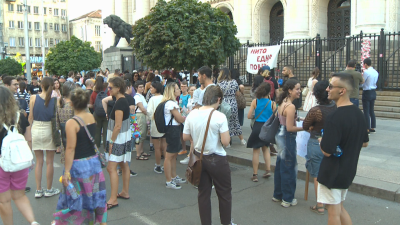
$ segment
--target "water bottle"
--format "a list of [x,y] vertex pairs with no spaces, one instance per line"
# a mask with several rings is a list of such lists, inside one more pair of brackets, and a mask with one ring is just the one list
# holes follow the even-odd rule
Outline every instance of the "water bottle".
[[[67,191],[70,195],[72,198],[73,199],[77,199],[79,196],[74,185],[69,181],[68,182]],[[63,178],[61,175],[60,179],[60,183],[62,183],[62,178]]]
[[183,108],[182,107],[182,104],[183,102],[181,98],[179,101],[179,107]]
[[[334,157],[340,157],[343,153],[341,148],[339,147],[341,146],[337,146],[336,148],[336,152],[332,154]],[[321,136],[323,136],[323,129],[321,129]]]

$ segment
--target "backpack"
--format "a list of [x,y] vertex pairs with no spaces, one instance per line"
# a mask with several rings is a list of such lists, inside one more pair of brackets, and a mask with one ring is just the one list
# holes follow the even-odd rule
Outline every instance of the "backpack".
[[169,125],[165,125],[165,117],[164,113],[165,105],[168,101],[164,101],[166,102],[161,102],[157,107],[154,113],[154,119],[157,129],[159,133],[166,133],[170,125],[171,127],[173,118],[173,116],[171,113],[171,119],[168,124]]
[[27,93],[24,93],[23,98],[22,99],[17,91],[17,96],[18,100],[17,98],[19,105],[19,109],[24,110],[26,110],[28,108],[28,104],[26,100]]
[[[14,172],[22,170],[27,168],[31,166],[33,157],[32,152],[24,136],[18,132],[17,125],[20,117],[20,113],[17,113],[17,117],[15,125],[9,127],[4,124],[3,123],[3,127],[7,130],[7,135],[4,137],[1,148],[0,167],[6,172]],[[13,131],[11,131],[11,127],[14,127]]]
[[268,79],[264,79],[264,82],[270,83],[269,84],[271,88],[270,93],[270,98],[273,99],[274,99],[275,94],[275,90],[274,83],[270,80],[272,79],[271,77]]
[[94,105],[94,112],[97,116],[102,117],[106,117],[106,113],[102,105],[102,100],[107,97],[108,97],[107,93],[104,91],[102,91],[97,94]]

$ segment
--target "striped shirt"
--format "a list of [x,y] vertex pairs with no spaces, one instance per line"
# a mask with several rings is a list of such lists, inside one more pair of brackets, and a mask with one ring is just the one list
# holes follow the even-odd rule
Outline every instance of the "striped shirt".
[[24,93],[20,93],[18,90],[18,92],[14,94],[15,99],[18,101],[18,99],[23,99],[24,97],[27,102],[27,107],[25,111],[27,112],[25,113],[29,113],[30,111],[29,105],[30,101],[30,94],[25,91]]

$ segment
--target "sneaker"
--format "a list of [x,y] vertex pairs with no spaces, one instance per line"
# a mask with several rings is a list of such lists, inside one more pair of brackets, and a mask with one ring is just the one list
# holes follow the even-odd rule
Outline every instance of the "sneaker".
[[161,174],[163,171],[161,168],[161,166],[157,166],[154,168],[154,172],[159,173],[157,174]]
[[230,143],[227,147],[226,145],[226,148],[231,148],[231,147]]
[[246,140],[242,139],[241,142],[242,145],[246,145],[247,144]]
[[181,186],[177,184],[172,180],[171,182],[166,182],[166,188],[175,189],[181,189]]
[[130,171],[130,177],[134,177],[137,176],[137,173],[136,173],[131,170]]
[[36,190],[35,194],[35,198],[39,198],[43,197],[44,193],[44,191],[42,190]]
[[275,202],[281,202],[283,200],[279,199],[278,199],[274,197],[272,197],[272,201]]
[[153,152],[154,152],[154,146],[150,146],[150,150],[148,151]]
[[184,158],[186,159],[180,160],[181,165],[182,164],[188,164],[189,160],[189,157]]
[[281,206],[287,208],[291,206],[293,206],[297,205],[297,200],[295,199],[293,199],[292,202],[290,202],[282,201]]
[[122,170],[118,169],[117,172],[118,176],[121,176],[122,174]]
[[374,130],[370,129],[369,132],[372,134],[376,133],[376,132],[375,128]]
[[25,189],[25,193],[32,191],[31,190],[31,188],[30,187],[26,187]]
[[187,180],[183,178],[181,178],[177,175],[176,177],[172,179],[176,184],[188,183],[187,182]]
[[32,225],[41,225],[37,222],[35,221],[30,224]]
[[177,154],[179,155],[183,155],[187,154],[187,150],[182,150]]
[[58,189],[51,188],[50,190],[46,189],[48,190],[45,190],[44,195],[46,197],[50,197],[56,195],[60,193],[60,190]]

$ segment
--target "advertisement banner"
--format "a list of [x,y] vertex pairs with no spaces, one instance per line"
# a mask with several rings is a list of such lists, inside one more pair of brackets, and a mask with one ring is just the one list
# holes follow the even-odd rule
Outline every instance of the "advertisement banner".
[[247,72],[251,73],[252,74],[257,74],[258,70],[262,67],[267,65],[272,69],[276,67],[277,67],[277,61],[281,45],[275,45],[275,46],[253,47],[249,47],[248,49],[247,60],[247,64],[246,68]]

